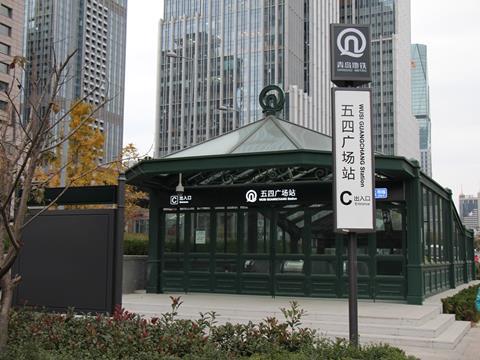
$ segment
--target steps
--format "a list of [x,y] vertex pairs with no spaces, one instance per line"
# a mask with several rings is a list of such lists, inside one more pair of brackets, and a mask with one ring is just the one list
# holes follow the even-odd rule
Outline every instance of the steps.
[[[364,302],[360,301],[358,306],[359,316],[359,327],[360,341],[364,343],[381,342],[399,346],[406,346],[441,349],[454,349],[470,328],[470,322],[455,321],[454,315],[441,314],[441,309],[439,305],[432,304],[420,306],[381,302]],[[216,311],[218,324],[230,323],[248,323],[248,321],[258,322],[268,317],[284,318],[280,310],[281,307],[289,307],[289,298],[274,298],[256,296],[208,294],[189,294],[181,295],[183,303],[179,310],[178,318],[189,319],[198,319],[200,312]],[[315,328],[320,335],[333,339],[339,337],[348,338],[348,302],[344,299],[312,299],[303,298],[297,299],[301,308],[308,312],[302,319],[302,327]],[[130,311],[149,317],[157,316],[171,310],[169,296],[160,294],[144,294],[140,295],[125,295],[123,299],[123,307]]]

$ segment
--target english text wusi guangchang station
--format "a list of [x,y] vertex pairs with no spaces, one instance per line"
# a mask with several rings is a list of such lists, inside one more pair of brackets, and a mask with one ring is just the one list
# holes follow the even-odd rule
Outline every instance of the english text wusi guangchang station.
[[[147,291],[151,293],[176,292],[209,292],[281,296],[348,297],[347,236],[334,233],[332,198],[332,161],[331,138],[272,116],[268,116],[261,120],[219,137],[160,159],[142,161],[127,172],[128,182],[150,192],[150,223]],[[376,155],[375,160],[376,206],[375,215],[376,233],[358,235],[358,289],[360,297],[397,300],[419,305],[428,296],[470,281],[474,275],[473,252],[473,234],[463,227],[452,200],[452,193],[421,172],[418,163],[399,157]],[[184,188],[181,194],[177,193],[179,180]]]

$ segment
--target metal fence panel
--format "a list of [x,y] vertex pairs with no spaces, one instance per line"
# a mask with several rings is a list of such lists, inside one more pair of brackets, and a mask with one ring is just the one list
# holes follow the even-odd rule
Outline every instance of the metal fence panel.
[[121,285],[121,266],[117,260],[121,248],[116,235],[116,209],[96,209],[94,210],[70,210],[48,211],[33,221],[25,228],[22,238],[24,245],[13,269],[13,273],[22,275],[22,280],[16,290],[14,301],[17,306],[25,304],[61,311],[71,307],[80,312],[112,312],[116,304],[122,304],[118,289]]

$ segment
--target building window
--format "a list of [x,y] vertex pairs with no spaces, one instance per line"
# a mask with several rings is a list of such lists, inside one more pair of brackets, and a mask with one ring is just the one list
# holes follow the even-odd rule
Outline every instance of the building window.
[[0,110],[3,111],[7,111],[8,106],[8,102],[1,100],[0,101]]
[[8,26],[4,24],[0,23],[0,35],[9,36],[10,38],[11,34],[11,27]]
[[2,4],[0,7],[0,14],[7,17],[12,18],[12,8],[11,8],[7,6]]
[[0,82],[0,92],[7,92],[9,87],[9,84],[7,82],[1,81]]
[[10,55],[10,46],[4,43],[0,42],[0,53],[7,55]]
[[8,74],[9,66],[8,64],[1,62],[0,63],[0,73]]

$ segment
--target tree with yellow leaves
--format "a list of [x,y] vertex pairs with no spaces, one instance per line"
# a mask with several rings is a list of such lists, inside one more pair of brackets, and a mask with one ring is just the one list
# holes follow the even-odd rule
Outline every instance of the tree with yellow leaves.
[[[91,117],[92,111],[91,105],[84,102],[78,102],[71,111],[70,129],[73,133],[68,142],[67,173],[68,180],[82,176],[76,181],[76,185],[83,186],[88,185],[101,184],[101,172],[96,170],[103,156],[104,136],[98,127],[95,126],[95,119]],[[72,130],[77,129],[77,131]]]
[[45,164],[44,168],[37,169],[36,177],[36,181],[47,182],[48,186],[53,187],[60,186],[60,179],[63,167],[65,168],[67,181],[69,183],[75,180],[75,186],[85,186],[99,184],[112,183],[112,180],[105,181],[105,170],[99,164],[103,156],[104,136],[98,127],[95,126],[95,118],[92,117],[93,110],[91,105],[85,102],[79,101],[74,104],[70,112],[68,147],[67,155],[65,163],[62,162],[64,148],[59,146],[54,149],[54,153],[46,153],[44,159]]

